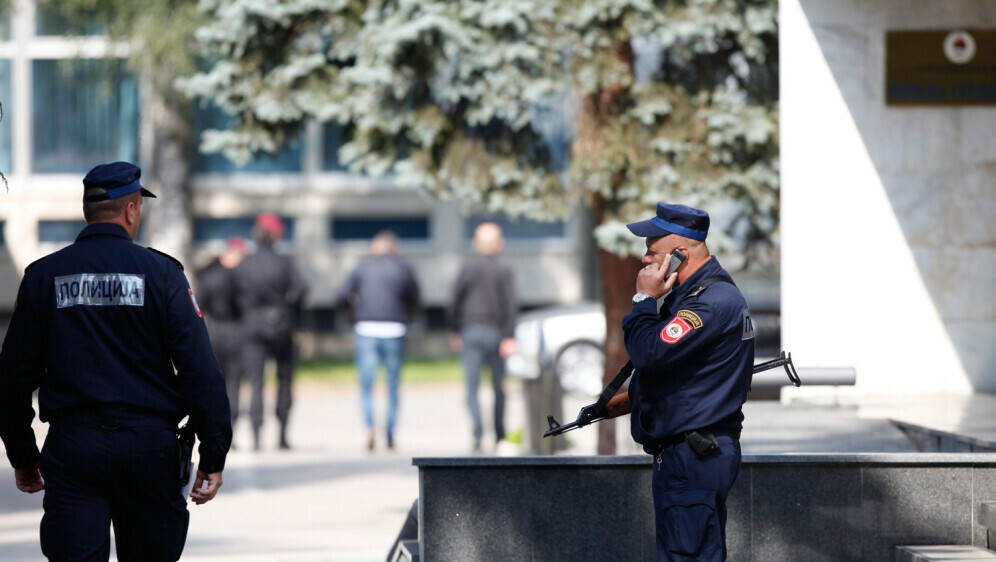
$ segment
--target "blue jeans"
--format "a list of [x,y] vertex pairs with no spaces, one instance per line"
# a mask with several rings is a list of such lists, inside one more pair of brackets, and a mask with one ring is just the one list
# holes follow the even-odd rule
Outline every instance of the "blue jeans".
[[478,400],[478,390],[482,366],[486,363],[490,366],[494,393],[494,427],[497,441],[503,440],[505,433],[503,421],[504,413],[504,399],[503,384],[505,363],[500,354],[502,335],[499,329],[490,326],[473,325],[465,327],[461,332],[462,356],[467,386],[467,404],[473,421],[473,434],[476,442],[480,441],[483,435],[482,417]]
[[378,366],[382,362],[387,372],[387,379],[389,400],[386,431],[389,442],[393,442],[394,430],[399,402],[400,373],[404,355],[405,337],[387,338],[368,337],[356,334],[354,356],[361,389],[361,401],[367,427],[371,431],[375,428],[372,392]]

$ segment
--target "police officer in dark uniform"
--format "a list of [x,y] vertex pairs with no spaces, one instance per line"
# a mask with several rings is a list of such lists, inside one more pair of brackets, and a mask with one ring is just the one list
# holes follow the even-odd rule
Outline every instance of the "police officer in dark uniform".
[[[656,217],[627,226],[635,235],[647,238],[643,269],[638,274],[632,312],[622,319],[625,345],[636,370],[630,384],[632,436],[654,458],[652,478],[659,560],[725,560],[726,499],[741,467],[740,434],[743,420],[742,407],[750,387],[754,355],[754,334],[747,303],[732,279],[704,244],[710,221],[706,212],[682,205],[658,204]],[[688,258],[670,276],[667,270],[674,251],[680,251]]]
[[237,270],[239,300],[244,316],[245,343],[243,349],[244,370],[252,386],[250,414],[253,427],[254,449],[260,449],[259,435],[263,422],[263,386],[264,364],[267,356],[273,357],[276,363],[278,384],[276,414],[281,426],[279,442],[280,449],[289,449],[287,427],[292,400],[291,389],[295,360],[293,332],[298,322],[306,290],[303,282],[291,259],[275,252],[274,245],[282,237],[284,229],[283,220],[271,213],[262,213],[257,217],[253,231],[253,237],[257,244],[257,251],[246,258]]
[[242,359],[244,337],[242,331],[242,315],[236,288],[236,274],[237,268],[246,255],[246,243],[242,238],[234,237],[227,241],[225,250],[210,264],[202,270],[198,276],[198,301],[207,321],[213,349],[224,372],[233,428],[239,415],[239,394],[243,372]]
[[[199,505],[212,499],[219,488],[231,435],[230,415],[222,376],[189,285],[177,260],[133,243],[141,220],[142,196],[155,197],[139,184],[140,168],[126,162],[96,166],[84,179],[83,212],[88,224],[72,245],[37,261],[26,269],[0,356],[0,433],[15,471],[17,488],[29,493],[45,489],[40,537],[43,554],[53,560],[108,560],[110,527],[113,522],[119,561],[176,561],[183,550],[189,518],[178,477],[177,424],[187,415],[201,442],[199,468],[191,498]],[[40,456],[32,428],[32,391],[39,389],[40,419],[51,424]]]

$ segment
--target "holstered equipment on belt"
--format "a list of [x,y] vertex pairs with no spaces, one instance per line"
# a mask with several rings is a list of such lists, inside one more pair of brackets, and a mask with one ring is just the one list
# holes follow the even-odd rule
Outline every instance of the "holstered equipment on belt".
[[195,441],[195,433],[189,422],[177,430],[178,456],[178,481],[181,486],[186,485],[190,479],[192,468],[192,457]]

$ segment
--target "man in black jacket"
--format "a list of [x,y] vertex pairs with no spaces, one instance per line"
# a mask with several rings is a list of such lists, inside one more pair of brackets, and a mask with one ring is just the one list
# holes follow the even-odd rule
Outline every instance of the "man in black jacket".
[[[122,161],[95,167],[84,179],[83,212],[87,224],[73,244],[27,266],[0,356],[0,432],[20,490],[30,493],[46,490],[40,535],[43,554],[51,560],[109,560],[110,526],[113,521],[119,561],[176,561],[181,555],[190,521],[178,468],[177,425],[185,415],[201,441],[199,466],[191,498],[198,505],[211,500],[219,489],[231,436],[230,415],[222,377],[199,308],[178,260],[133,243],[141,221],[142,197],[156,197],[141,186],[139,167]],[[32,428],[32,391],[39,388],[40,419],[50,424],[41,455]]]
[[206,317],[212,344],[225,378],[233,427],[239,415],[239,393],[243,370],[242,359],[244,337],[242,331],[242,315],[236,290],[236,269],[244,258],[246,253],[246,243],[241,237],[232,237],[227,241],[225,251],[198,274],[198,297],[201,308]]
[[477,396],[482,364],[486,362],[490,365],[495,398],[494,409],[494,426],[497,445],[504,437],[504,394],[503,390],[504,360],[516,350],[514,335],[517,311],[513,272],[499,261],[498,257],[505,247],[501,227],[488,221],[476,227],[473,246],[477,254],[466,261],[461,268],[454,288],[450,307],[451,345],[455,351],[461,352],[467,386],[467,402],[473,421],[474,451],[480,451],[483,431],[480,409]]
[[400,373],[404,355],[405,339],[410,312],[419,302],[419,287],[412,269],[399,255],[397,237],[393,232],[384,231],[377,234],[371,241],[371,255],[360,262],[347,279],[336,299],[336,305],[351,304],[355,323],[355,360],[362,391],[361,398],[367,430],[367,448],[372,451],[375,446],[375,428],[372,391],[378,364],[383,363],[387,372],[389,401],[386,424],[386,442],[389,449],[394,449],[394,430],[399,402]]
[[292,335],[298,323],[306,289],[300,274],[290,258],[276,253],[273,246],[283,237],[284,225],[280,218],[270,213],[262,213],[257,217],[252,236],[257,244],[257,251],[242,262],[236,272],[240,307],[244,316],[243,369],[252,386],[250,413],[253,429],[254,451],[260,448],[260,431],[263,424],[263,380],[265,357],[272,356],[277,365],[278,394],[276,414],[281,425],[279,443],[280,449],[288,449],[287,428],[292,399],[292,378],[295,365],[295,352]]

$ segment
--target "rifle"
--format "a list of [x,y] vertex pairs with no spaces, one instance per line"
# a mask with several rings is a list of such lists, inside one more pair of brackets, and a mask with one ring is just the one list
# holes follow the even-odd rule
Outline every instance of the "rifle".
[[[628,361],[620,370],[616,376],[603,391],[595,403],[582,407],[576,420],[562,425],[551,415],[546,416],[550,428],[544,433],[543,438],[557,435],[607,419],[616,418],[631,412],[631,403],[627,392],[616,395],[624,382],[632,375],[634,368],[632,361]],[[779,358],[761,363],[753,366],[752,374],[783,366],[789,379],[796,387],[800,386],[801,382],[793,364],[791,354],[782,351]]]

